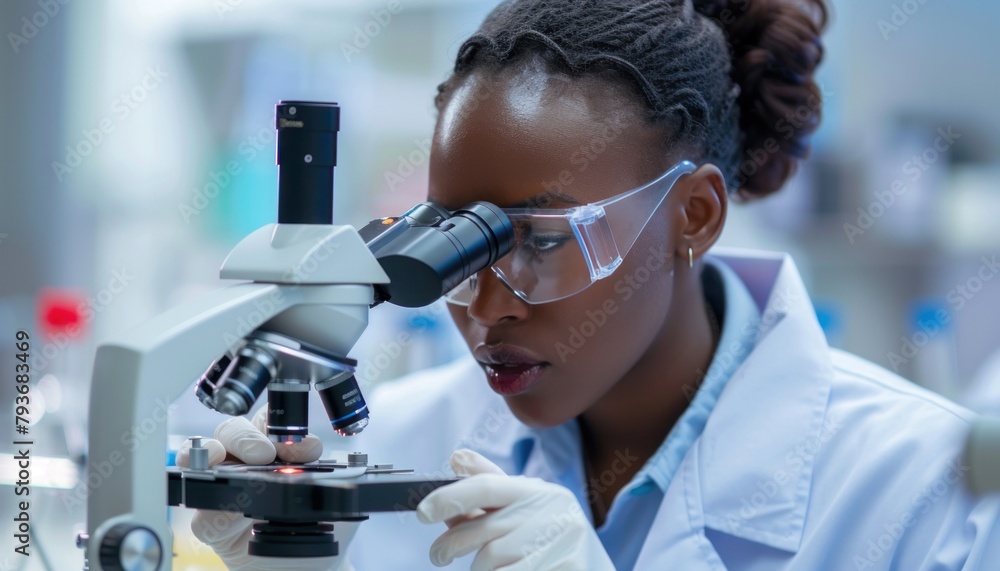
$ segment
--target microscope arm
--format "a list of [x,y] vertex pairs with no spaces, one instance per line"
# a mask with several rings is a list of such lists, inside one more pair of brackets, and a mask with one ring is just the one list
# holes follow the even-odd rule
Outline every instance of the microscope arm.
[[303,286],[245,283],[224,288],[166,313],[121,336],[102,344],[96,355],[90,406],[89,465],[87,481],[88,499],[88,527],[91,531],[88,554],[93,569],[103,569],[100,565],[100,549],[106,535],[116,524],[127,522],[129,526],[146,526],[167,543],[160,548],[169,555],[171,535],[166,516],[167,497],[163,477],[166,454],[167,407],[198,377],[206,366],[247,334],[290,307],[322,305],[324,310],[341,314],[337,329],[342,335],[340,350],[347,352],[367,325],[368,304],[372,301],[372,287],[360,285]]
[[259,327],[314,343],[333,353],[347,354],[368,325],[368,309],[374,298],[372,283],[387,282],[385,275],[357,233],[351,227],[283,225],[269,225],[248,236],[234,250],[223,266],[223,278],[275,281],[293,275],[298,283],[239,283],[212,292],[103,342],[97,350],[91,389],[88,465],[86,477],[89,539],[86,546],[91,569],[105,571],[118,568],[116,564],[103,565],[100,551],[117,554],[127,531],[144,527],[128,541],[158,543],[165,571],[171,569],[171,535],[167,519],[167,493],[164,471],[166,457],[167,407],[204,372],[206,366]]

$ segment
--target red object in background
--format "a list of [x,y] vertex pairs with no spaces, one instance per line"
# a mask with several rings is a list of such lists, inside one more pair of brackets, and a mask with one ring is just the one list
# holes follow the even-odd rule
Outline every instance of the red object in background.
[[39,331],[45,336],[50,338],[58,335],[73,338],[81,337],[86,332],[88,324],[84,318],[83,311],[86,304],[86,297],[81,293],[74,290],[45,289],[40,293],[37,300],[38,320]]

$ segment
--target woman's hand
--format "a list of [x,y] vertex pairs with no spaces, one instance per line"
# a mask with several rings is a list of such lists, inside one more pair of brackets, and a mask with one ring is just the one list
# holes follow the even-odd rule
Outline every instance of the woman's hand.
[[[302,571],[330,571],[350,568],[343,557],[299,558],[291,559],[250,556],[247,550],[254,521],[237,513],[220,511],[198,510],[192,520],[192,531],[198,539],[212,548],[230,570],[249,571],[273,571],[291,569]],[[232,417],[223,422],[215,429],[215,439],[204,439],[203,444],[209,451],[209,464],[213,466],[227,459],[253,465],[269,464],[277,458],[290,463],[305,463],[317,460],[322,453],[322,442],[311,433],[299,443],[275,446],[266,436],[266,407],[260,409],[251,422],[244,417]],[[344,554],[357,529],[357,522],[335,522],[335,530],[340,552]],[[188,467],[190,442],[186,442],[177,453],[177,466]]]
[[430,558],[436,566],[449,565],[455,558],[478,551],[471,567],[472,571],[512,570],[614,571],[613,565],[579,503],[570,491],[561,486],[533,478],[507,476],[500,468],[474,451],[462,449],[453,453],[450,464],[457,475],[470,477],[431,492],[417,507],[418,518],[425,523],[444,522],[450,527],[432,544]]

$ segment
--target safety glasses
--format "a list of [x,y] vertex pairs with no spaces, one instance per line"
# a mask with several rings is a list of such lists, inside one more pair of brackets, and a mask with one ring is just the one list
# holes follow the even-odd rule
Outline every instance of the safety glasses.
[[[530,304],[539,304],[561,300],[580,292],[595,282],[612,274],[621,263],[679,178],[694,171],[697,167],[689,161],[682,161],[646,185],[598,202],[567,209],[520,208],[502,210],[510,219],[515,232],[515,242],[511,251],[490,268],[503,284],[520,299]],[[466,306],[470,304],[477,290],[478,273],[465,281],[444,296],[449,303]]]

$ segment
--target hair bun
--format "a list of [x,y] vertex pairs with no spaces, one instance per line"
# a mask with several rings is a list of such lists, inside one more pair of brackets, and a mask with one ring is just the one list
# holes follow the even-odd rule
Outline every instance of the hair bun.
[[827,22],[827,8],[822,0],[692,0],[697,11],[711,18],[715,18],[725,31],[732,51],[732,79],[741,88],[737,100],[740,112],[740,128],[745,136],[742,155],[736,176],[740,194],[746,197],[761,197],[778,190],[794,172],[798,161],[809,156],[810,136],[818,128],[821,118],[821,93],[812,76],[824,56],[820,36]]
[[721,13],[729,4],[729,0],[691,0],[695,11],[707,17],[716,19]]

